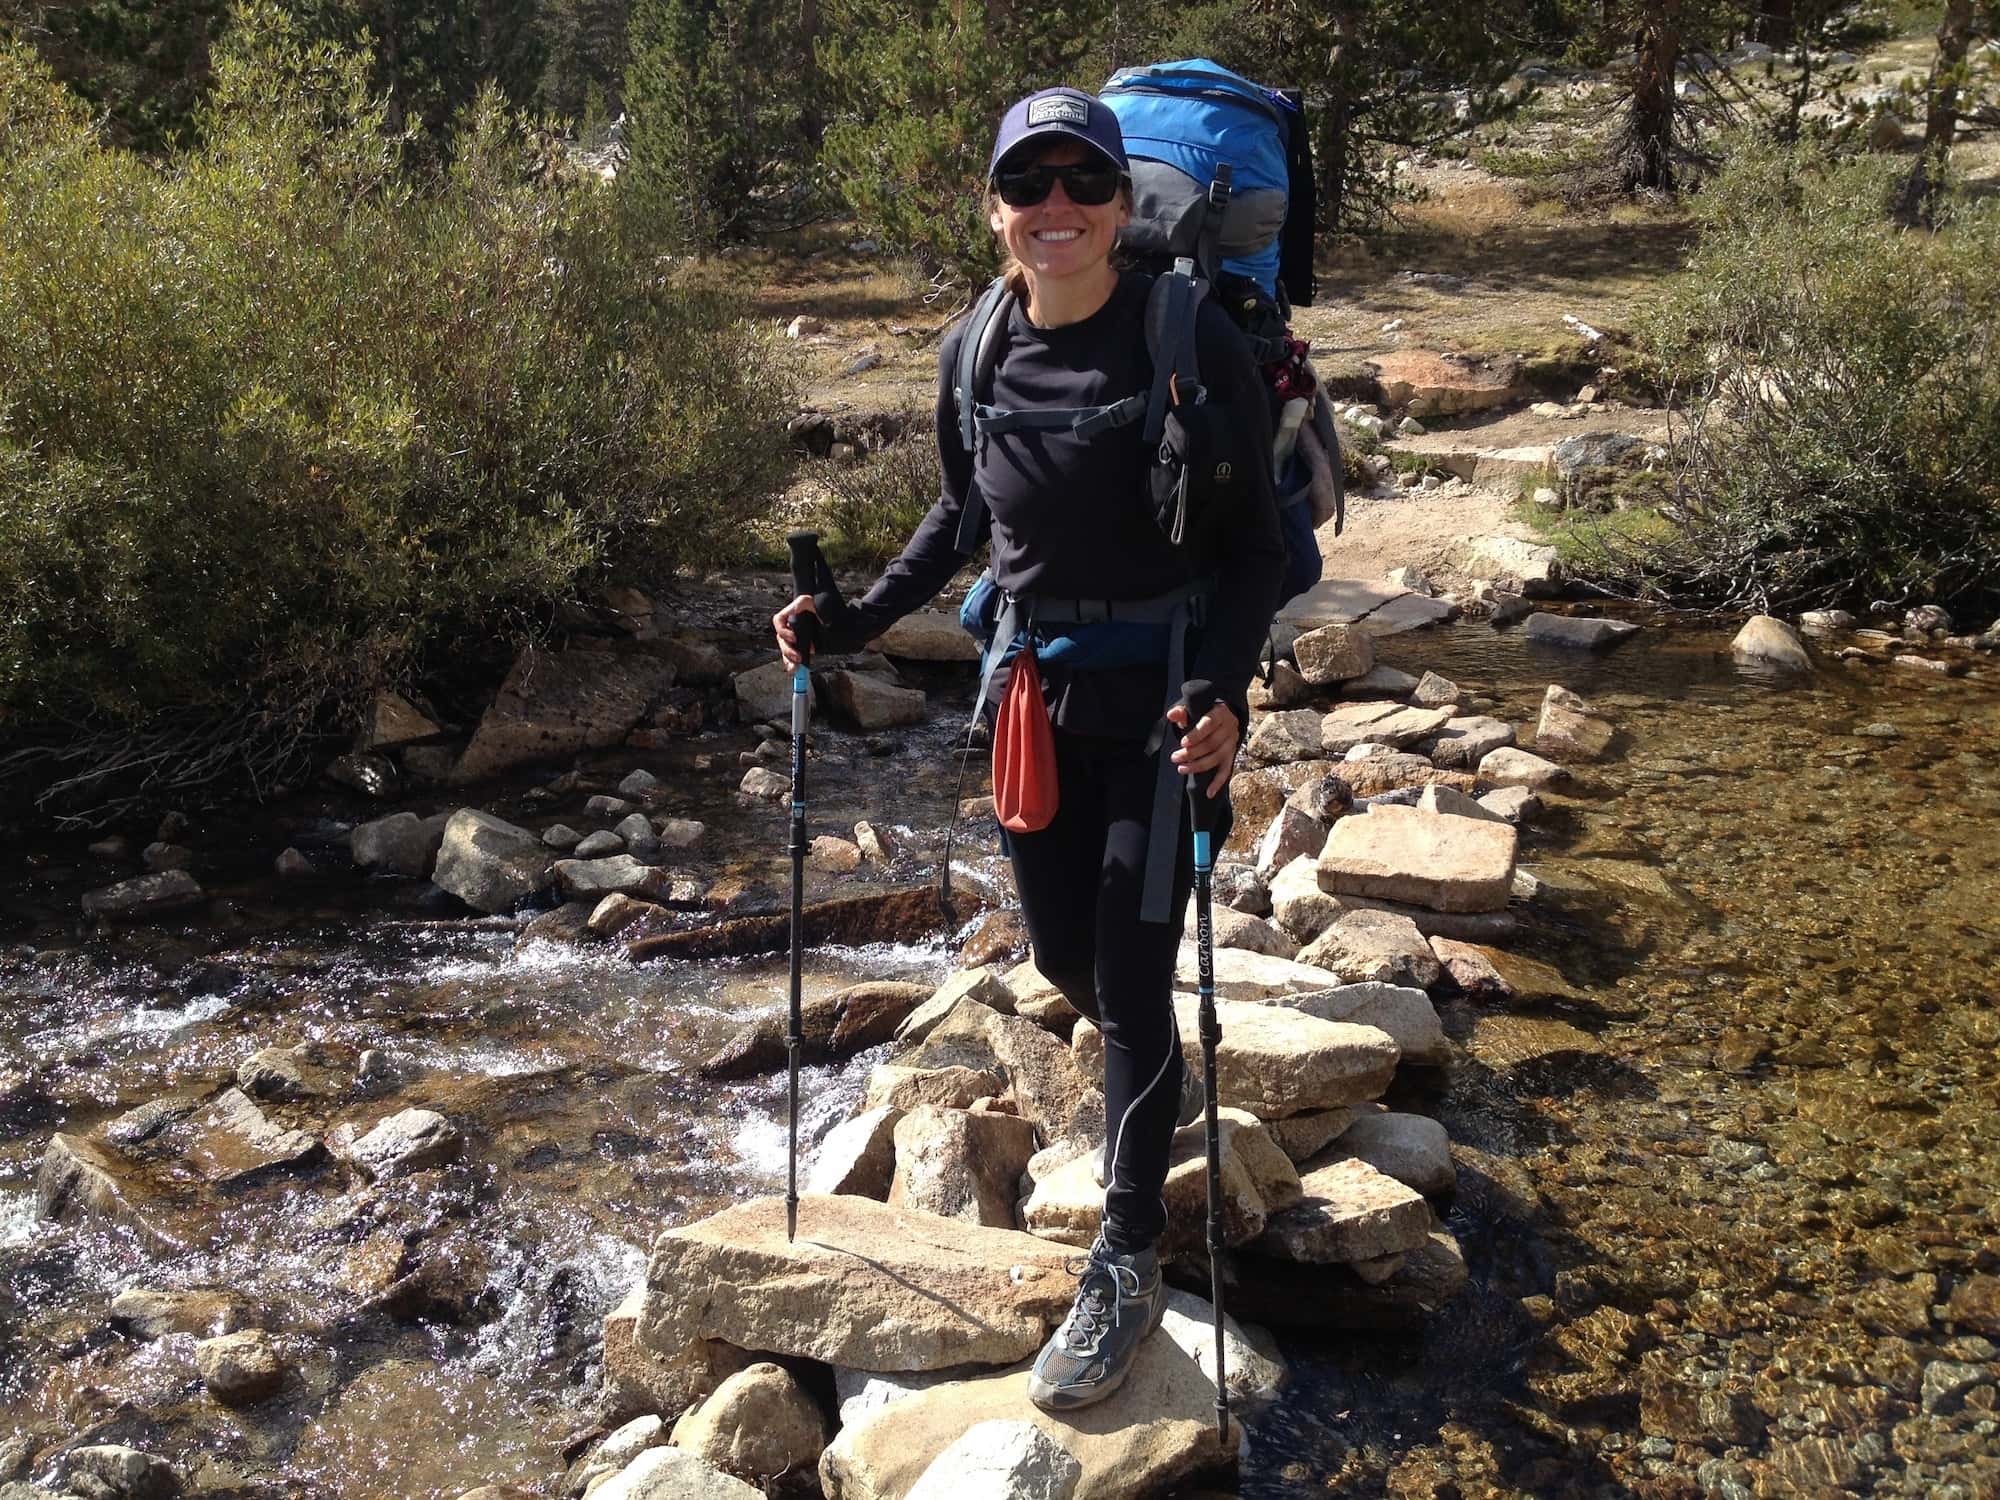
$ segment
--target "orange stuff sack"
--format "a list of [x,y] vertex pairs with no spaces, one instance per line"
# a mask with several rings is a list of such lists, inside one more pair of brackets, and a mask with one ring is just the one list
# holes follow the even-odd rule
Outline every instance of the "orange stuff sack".
[[1038,831],[1048,826],[1058,808],[1058,784],[1054,741],[1032,645],[1017,652],[997,714],[992,755],[995,813],[1001,827],[1018,832]]

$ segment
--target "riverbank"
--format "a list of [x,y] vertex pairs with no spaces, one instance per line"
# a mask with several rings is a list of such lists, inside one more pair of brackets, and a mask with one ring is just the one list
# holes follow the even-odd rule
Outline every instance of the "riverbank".
[[[1607,656],[1555,654],[1471,621],[1383,639],[1383,664],[1446,676],[1525,732],[1558,679],[1613,717],[1625,742],[1581,787],[1548,792],[1519,857],[1539,883],[1514,949],[1558,972],[1564,991],[1506,1006],[1438,990],[1451,1066],[1389,1100],[1447,1126],[1457,1179],[1442,1220],[1464,1250],[1469,1286],[1414,1332],[1285,1338],[1293,1383],[1253,1424],[1239,1492],[1274,1496],[1334,1478],[1363,1493],[1783,1493],[1836,1483],[1886,1493],[1975,1495],[1991,1480],[1990,1212],[1995,1111],[1986,1014],[2000,780],[2000,713],[1990,683],[1823,660],[1811,678],[1777,683],[1729,663],[1726,634],[1648,630]],[[337,1062],[373,1048],[411,1068],[390,1093],[305,1108],[322,1125],[429,1107],[454,1120],[466,1144],[431,1210],[376,1189],[351,1197],[334,1167],[210,1203],[214,1248],[169,1256],[122,1232],[10,1215],[7,1255],[22,1376],[5,1403],[17,1427],[137,1442],[232,1493],[360,1493],[384,1453],[398,1454],[397,1493],[454,1495],[478,1482],[545,1480],[598,1399],[598,1321],[630,1287],[653,1232],[782,1185],[782,1093],[772,1079],[700,1084],[692,1069],[782,987],[768,960],[642,967],[516,942],[515,922],[363,915],[329,898],[290,911],[245,892],[249,931],[183,921],[76,945],[49,931],[9,957],[9,1055],[38,1064],[46,1104],[11,1096],[6,1169],[15,1206],[54,1129],[87,1132],[138,1104],[224,1084],[258,1050],[311,1040]],[[233,1286],[272,1309],[298,1381],[261,1411],[229,1413],[202,1394],[188,1334],[146,1342],[106,1310],[131,1285]],[[947,799],[942,732],[921,729],[880,758],[828,728],[823,829],[883,808],[880,785],[904,787],[896,812]],[[424,1299],[348,1321],[358,1295],[336,1291],[350,1255],[387,1232],[403,1244]],[[935,940],[910,949],[830,951],[816,958],[812,994],[870,977],[941,980],[956,950]],[[861,1098],[867,1060],[811,1071],[807,1135],[815,1139]],[[680,790],[719,829],[743,769],[730,763]],[[778,809],[739,812],[778,864]],[[298,1189],[353,1206],[316,1219]],[[635,767],[621,753],[594,763],[608,784]]]

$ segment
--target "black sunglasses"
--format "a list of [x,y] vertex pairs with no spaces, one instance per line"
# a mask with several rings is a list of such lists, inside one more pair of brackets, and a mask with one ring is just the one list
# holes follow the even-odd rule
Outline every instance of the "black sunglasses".
[[1010,207],[1018,209],[1039,204],[1047,198],[1059,178],[1070,201],[1081,206],[1099,206],[1111,201],[1117,193],[1122,175],[1115,166],[1107,164],[1076,164],[1058,165],[1036,164],[1018,168],[1003,168],[995,174],[994,187],[1001,200]]

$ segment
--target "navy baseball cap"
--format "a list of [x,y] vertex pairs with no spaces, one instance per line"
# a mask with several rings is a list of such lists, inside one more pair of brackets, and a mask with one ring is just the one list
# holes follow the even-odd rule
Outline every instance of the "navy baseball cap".
[[989,184],[1004,157],[1020,146],[1031,141],[1062,137],[1081,141],[1094,148],[1122,172],[1130,170],[1118,119],[1100,98],[1072,87],[1056,87],[1035,92],[1008,108],[1000,123],[988,168]]

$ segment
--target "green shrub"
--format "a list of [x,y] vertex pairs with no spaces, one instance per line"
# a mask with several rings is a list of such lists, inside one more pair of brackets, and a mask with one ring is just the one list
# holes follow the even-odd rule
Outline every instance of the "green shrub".
[[1690,430],[1677,446],[1676,490],[1659,512],[1673,529],[1666,541],[1604,534],[1589,565],[1601,579],[1676,602],[1765,609],[1930,599],[1975,610],[2000,605],[2000,324],[2000,205],[1960,203],[1937,233],[1900,230],[1886,218],[1900,164],[1871,158],[1837,161],[1820,149],[1747,143],[1695,205],[1701,233],[1689,265],[1658,309],[1650,331],[1667,374],[1690,403]]
[[776,347],[717,300],[669,287],[619,236],[611,195],[593,180],[565,178],[555,141],[484,93],[452,137],[449,169],[415,180],[357,54],[302,42],[274,9],[238,11],[192,146],[155,165],[106,145],[25,48],[0,50],[0,706],[18,731],[55,721],[141,725],[163,709],[205,710],[294,735],[371,690],[445,656],[462,636],[524,633],[582,586],[725,557],[782,478],[792,381]]
[[876,450],[858,464],[827,460],[815,466],[814,476],[826,494],[815,513],[815,523],[826,536],[828,554],[845,566],[879,566],[894,558],[941,494],[941,469],[929,412],[910,412],[903,427],[910,435]]

